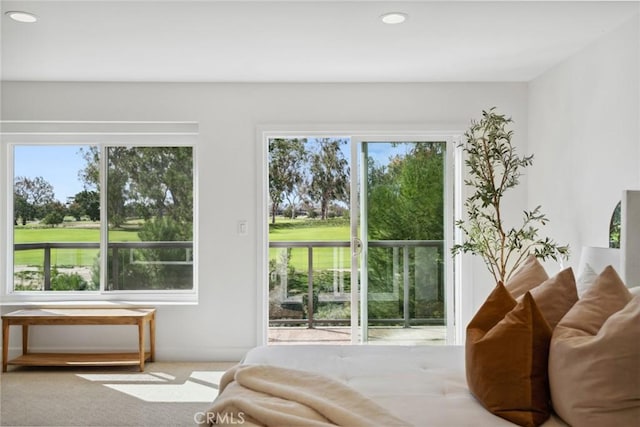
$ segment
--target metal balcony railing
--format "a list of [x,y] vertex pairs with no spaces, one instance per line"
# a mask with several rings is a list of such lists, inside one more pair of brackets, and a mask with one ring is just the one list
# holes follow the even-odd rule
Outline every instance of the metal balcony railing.
[[[368,295],[379,301],[390,301],[402,299],[402,318],[374,319],[378,323],[402,323],[405,328],[415,324],[444,324],[444,318],[410,318],[410,291],[411,283],[410,260],[410,249],[421,248],[435,248],[442,252],[445,242],[441,240],[377,240],[367,242],[370,249],[377,248],[390,248],[393,254],[394,272],[394,277],[401,277],[401,285],[395,286],[393,292]],[[268,247],[283,249],[307,249],[306,271],[307,279],[307,287],[305,296],[288,297],[286,289],[284,291],[285,296],[283,303],[304,303],[306,311],[306,319],[270,319],[270,326],[285,324],[306,324],[308,328],[313,328],[316,323],[331,324],[344,324],[349,319],[314,319],[314,304],[332,302],[351,302],[350,293],[338,291],[315,295],[317,290],[314,281],[314,272],[319,272],[314,266],[314,250],[326,248],[350,248],[350,242],[346,241],[271,241]],[[438,276],[435,281],[440,283],[443,281],[443,277]],[[346,268],[342,270],[350,270],[350,261]],[[398,265],[398,271],[394,270]],[[398,295],[401,290],[402,296]]]
[[[111,263],[111,274],[110,276],[112,289],[119,289],[120,265],[120,260],[119,251],[124,250],[130,250],[131,263],[146,264],[181,265],[193,265],[192,257],[193,243],[189,241],[153,241],[151,242],[112,242],[108,243],[107,247],[111,252],[109,259]],[[39,242],[35,243],[20,243],[14,244],[14,251],[35,250],[43,250],[43,261],[44,291],[51,290],[51,255],[52,249],[100,249],[100,243],[96,242]],[[148,261],[134,260],[132,249],[186,249],[184,259],[169,261]]]

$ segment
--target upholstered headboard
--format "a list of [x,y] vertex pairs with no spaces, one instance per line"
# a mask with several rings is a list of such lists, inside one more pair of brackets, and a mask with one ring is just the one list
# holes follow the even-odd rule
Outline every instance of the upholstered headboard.
[[640,190],[627,190],[623,192],[621,211],[621,234],[620,238],[621,258],[621,267],[622,277],[628,287],[640,286]]

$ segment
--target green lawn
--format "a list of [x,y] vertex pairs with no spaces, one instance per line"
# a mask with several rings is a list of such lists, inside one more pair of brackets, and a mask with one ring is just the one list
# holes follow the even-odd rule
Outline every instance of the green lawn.
[[[18,228],[14,230],[14,243],[61,242],[100,242],[100,233],[98,229],[85,227],[77,228],[68,227],[40,228]],[[51,265],[64,266],[92,266],[98,253],[98,249],[51,249]],[[14,257],[14,265],[43,266],[44,250],[40,249],[17,251]],[[140,241],[136,231],[110,231],[109,239],[117,241]]]
[[[350,228],[347,220],[330,220],[326,221],[298,219],[294,220],[278,218],[275,225],[270,225],[269,241],[349,241]],[[44,228],[15,228],[14,233],[14,243],[60,242],[99,242],[100,236],[99,228],[88,227],[86,223],[81,223],[79,228],[73,227],[73,223],[65,223],[64,227]],[[98,253],[98,249],[53,249],[51,255],[52,265],[65,266],[92,266]],[[350,268],[350,248],[315,248],[314,253],[314,269]],[[14,260],[14,265],[29,265],[34,266],[43,264],[43,250],[26,250],[16,252]],[[298,271],[306,271],[307,267],[308,252],[306,248],[296,248],[291,251],[291,265]],[[119,230],[110,232],[109,237],[112,241],[140,241],[136,230]],[[270,249],[270,259],[280,257],[283,249]]]
[[318,220],[286,220],[277,218],[276,225],[270,225],[269,232],[269,237],[270,241],[350,241],[350,228],[349,224],[343,221],[325,222]]
[[[350,227],[347,220],[330,220],[326,221],[301,219],[295,220],[276,218],[276,225],[270,225],[269,236],[269,241],[350,241]],[[313,266],[315,270],[321,269],[350,268],[350,248],[314,248]],[[291,252],[290,264],[298,271],[306,271],[308,263],[308,250],[304,248],[293,248]],[[269,251],[271,259],[282,259],[285,249],[273,248]]]

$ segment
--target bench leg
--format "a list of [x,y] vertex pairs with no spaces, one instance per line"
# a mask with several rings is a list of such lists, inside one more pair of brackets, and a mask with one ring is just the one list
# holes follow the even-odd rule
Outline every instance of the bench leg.
[[2,336],[3,340],[2,349],[2,372],[7,372],[8,355],[9,335],[9,323],[8,319],[3,319],[2,324]]
[[150,320],[149,324],[150,332],[150,360],[151,362],[155,361],[155,313],[153,313]]
[[138,322],[139,344],[139,358],[140,362],[139,367],[141,372],[144,371],[145,355],[145,342],[144,323],[144,319],[140,319]]
[[23,325],[22,330],[22,354],[24,355],[28,354],[28,347],[29,329],[29,325]]

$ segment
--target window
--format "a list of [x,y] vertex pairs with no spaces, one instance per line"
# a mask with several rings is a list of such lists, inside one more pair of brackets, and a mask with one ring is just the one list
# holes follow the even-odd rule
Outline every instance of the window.
[[[152,293],[156,295],[195,294],[194,195],[194,145],[192,140],[166,135],[158,136],[158,143],[148,134],[143,138],[135,134],[117,138],[120,142],[111,142],[112,135],[105,133],[106,142],[72,143],[57,142],[61,135],[51,135],[52,142],[30,141],[8,143],[6,149],[12,181],[12,197],[8,202],[12,225],[9,229],[13,248],[8,265],[9,285],[4,293],[14,298],[49,297],[110,299],[115,298],[132,299]],[[86,139],[101,139],[97,133]]]
[[[97,186],[91,185],[85,173],[81,154],[89,146],[61,145],[15,145],[13,149],[13,243],[13,290],[26,292],[41,291],[84,291],[99,290],[100,286],[100,200]],[[86,185],[82,185],[82,179],[86,179]],[[85,178],[78,178],[83,173]]]
[[191,147],[107,147],[107,213],[108,235],[107,290],[156,290],[191,289],[193,285],[193,260],[192,256],[193,224],[193,159]]

